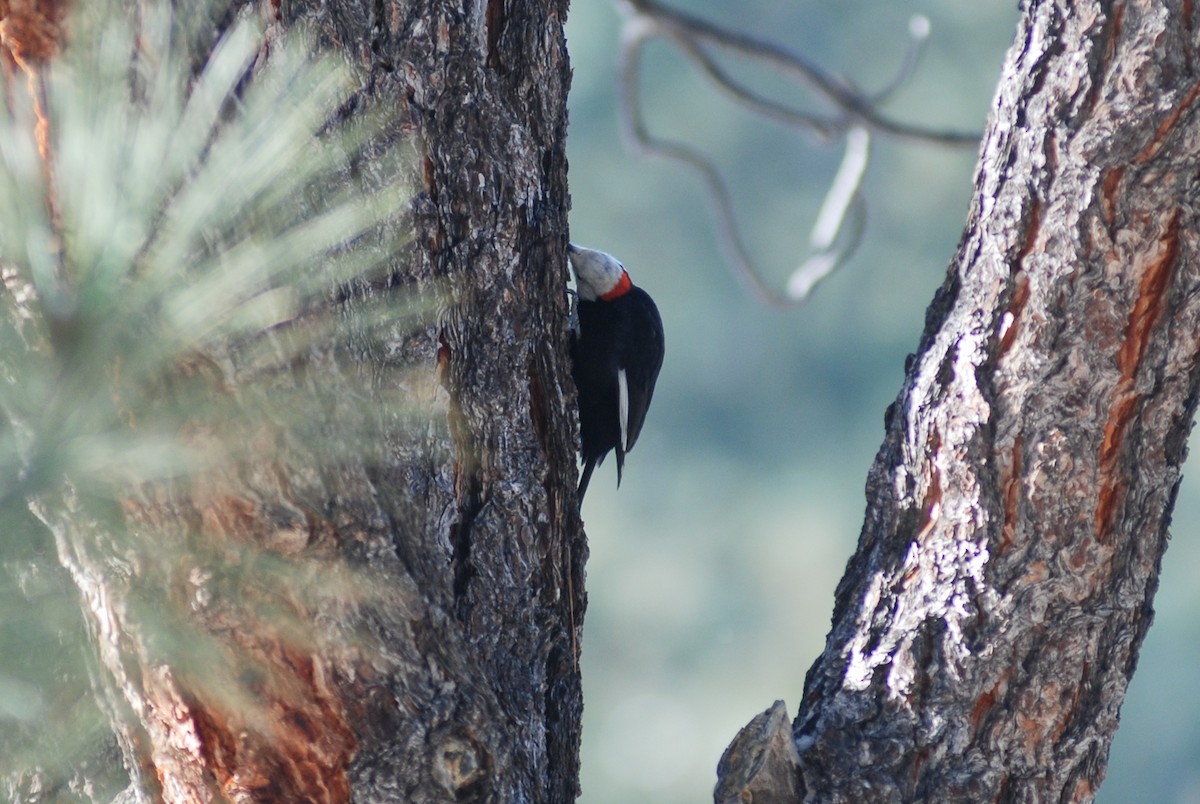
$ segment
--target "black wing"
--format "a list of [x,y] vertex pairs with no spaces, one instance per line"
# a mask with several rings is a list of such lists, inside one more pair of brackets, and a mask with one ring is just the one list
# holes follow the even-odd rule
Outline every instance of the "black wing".
[[[628,390],[628,416],[624,452],[629,451],[635,444],[642,428],[653,394],[656,382],[663,360],[665,344],[662,322],[656,306],[649,295],[636,286],[627,295],[632,303],[628,308],[633,319],[631,331],[637,334],[636,342],[629,344],[621,358],[621,368],[625,370]],[[623,463],[623,454],[618,446],[618,463]]]

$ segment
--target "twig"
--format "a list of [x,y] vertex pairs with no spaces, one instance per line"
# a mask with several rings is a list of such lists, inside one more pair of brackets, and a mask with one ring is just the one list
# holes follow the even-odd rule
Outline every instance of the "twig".
[[698,172],[705,183],[717,222],[719,240],[740,279],[750,293],[764,303],[777,306],[787,304],[788,300],[768,285],[754,268],[746,251],[733,216],[733,205],[727,188],[717,169],[697,151],[685,145],[656,138],[647,131],[637,92],[637,73],[643,39],[656,34],[653,25],[641,24],[635,19],[626,25],[624,45],[622,49],[621,82],[622,99],[619,105],[623,132],[634,150],[685,164]]
[[[881,98],[865,96],[843,77],[824,71],[798,54],[793,53],[774,43],[724,29],[706,21],[664,6],[655,0],[617,0],[631,17],[649,20],[665,35],[669,33],[673,42],[678,37],[717,47],[772,66],[816,92],[839,108],[847,117],[846,125],[858,124],[878,133],[943,145],[976,146],[982,136],[977,132],[943,131],[896,121],[882,114],[875,107]],[[893,93],[896,87],[910,76],[920,51],[911,49],[904,65],[896,78],[883,93],[884,97]],[[917,21],[909,27],[917,49],[928,35],[928,20],[923,26]]]
[[[627,16],[622,40],[619,97],[622,131],[633,150],[688,165],[701,176],[716,219],[718,240],[739,279],[753,296],[771,306],[788,306],[803,302],[818,283],[832,272],[857,248],[865,225],[866,205],[859,190],[869,160],[871,132],[944,146],[975,145],[979,134],[929,129],[895,121],[877,109],[913,76],[930,30],[925,17],[914,17],[910,25],[911,43],[899,72],[884,89],[872,95],[864,94],[845,78],[823,70],[803,57],[773,43],[740,34],[664,6],[654,0],[616,0]],[[811,253],[792,273],[783,291],[777,290],[758,273],[741,237],[728,187],[713,162],[691,146],[652,135],[643,116],[637,81],[642,51],[648,41],[658,36],[672,43],[724,94],[754,112],[787,125],[799,127],[824,140],[845,138],[846,150],[809,238]],[[713,57],[721,51],[764,63],[805,86],[836,109],[834,116],[822,116],[766,98],[733,78]]]
[[[865,227],[865,203],[859,189],[869,158],[870,136],[864,128],[854,128],[846,136],[846,150],[837,174],[831,184],[810,235],[810,245],[815,252],[793,272],[788,281],[787,294],[789,299],[800,300],[806,298],[816,285],[830,274],[857,248]],[[839,238],[844,242],[840,248],[836,248]],[[849,218],[850,229],[844,225]]]

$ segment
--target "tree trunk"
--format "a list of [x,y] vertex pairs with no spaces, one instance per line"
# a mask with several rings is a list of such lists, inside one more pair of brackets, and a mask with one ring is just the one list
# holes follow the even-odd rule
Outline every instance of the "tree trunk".
[[[338,308],[351,319],[394,289],[445,291],[435,323],[418,331],[313,348],[290,383],[338,389],[323,425],[353,444],[355,427],[370,421],[380,457],[331,456],[285,428],[262,427],[265,457],[197,476],[185,484],[131,489],[121,501],[121,529],[69,487],[33,500],[82,596],[106,673],[103,686],[137,790],[166,800],[571,801],[577,793],[580,699],[577,661],[586,548],[573,498],[574,444],[565,344],[565,3],[492,3],[464,10],[447,0],[274,2],[263,55],[278,29],[303,20],[359,67],[363,87],[345,113],[400,105],[419,152],[411,255],[383,281],[353,283]],[[828,646],[809,673],[791,741],[777,709],[755,719],[723,759],[718,799],[764,789],[759,801],[1088,800],[1101,781],[1122,698],[1152,614],[1151,603],[1200,380],[1200,300],[1191,181],[1197,170],[1198,32],[1192,3],[1030,2],[1008,60],[982,154],[967,232],[936,301],[868,482],[867,523],[837,595]],[[232,348],[180,368],[234,393],[247,380]],[[280,593],[259,588],[267,557],[285,561],[294,588]],[[169,564],[157,568],[130,550],[124,529],[160,543]],[[202,653],[221,653],[239,673],[208,679]],[[400,386],[429,416],[402,415],[386,399]]]
[[[413,246],[388,277],[349,283],[336,306],[355,334],[349,344],[318,343],[296,358],[296,372],[276,382],[293,390],[333,389],[309,430],[331,432],[340,450],[304,441],[297,429],[263,421],[252,437],[260,456],[178,482],[125,490],[117,522],[95,514],[72,489],[39,494],[32,506],[48,527],[80,592],[105,672],[102,685],[134,782],[130,795],[172,800],[565,802],[577,797],[581,699],[577,657],[585,605],[583,568],[588,553],[574,497],[576,428],[566,345],[566,96],[570,76],[563,30],[566,2],[460,4],[446,0],[376,3],[365,0],[277,0],[271,4],[259,62],[267,60],[281,30],[303,23],[355,65],[362,87],[342,109],[346,117],[398,106],[404,134],[416,142]],[[236,348],[224,344],[179,370],[235,398],[254,380]],[[395,298],[397,307],[436,290],[436,320],[412,335],[399,325],[369,331],[370,303]],[[129,547],[135,536],[161,546],[161,567]],[[213,42],[237,15],[229,12],[204,33]],[[365,427],[374,443],[354,454]],[[217,674],[206,662],[216,654],[225,670]],[[25,91],[11,70],[8,91]],[[20,301],[6,308],[20,326]],[[388,401],[404,394],[404,409]]]
[[1102,781],[1121,706],[1146,631],[1200,381],[1200,261],[1194,179],[1200,166],[1200,29],[1192,2],[1080,2],[1030,0],[1007,59],[983,147],[965,236],[927,316],[926,330],[899,397],[888,413],[885,440],[867,480],[867,521],[838,591],[826,649],[809,672],[794,730],[796,752],[765,753],[772,735],[761,718],[745,730],[724,760],[717,800],[731,800],[743,790],[777,790],[796,779],[805,801],[1090,801]]

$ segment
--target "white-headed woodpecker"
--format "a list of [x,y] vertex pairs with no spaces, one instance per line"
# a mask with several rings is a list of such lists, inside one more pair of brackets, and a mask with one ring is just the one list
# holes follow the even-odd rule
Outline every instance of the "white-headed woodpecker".
[[610,451],[615,449],[619,487],[626,453],[634,446],[648,410],[664,355],[664,335],[659,311],[648,293],[633,285],[623,265],[609,254],[569,244],[568,259],[576,278],[578,326],[572,342],[573,376],[577,388],[583,467],[577,494],[581,502],[594,469]]

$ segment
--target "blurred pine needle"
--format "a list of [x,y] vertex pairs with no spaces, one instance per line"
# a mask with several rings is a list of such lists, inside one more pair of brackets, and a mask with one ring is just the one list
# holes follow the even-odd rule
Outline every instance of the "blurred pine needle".
[[[64,48],[40,66],[33,81],[7,80],[0,120],[0,789],[11,798],[35,790],[72,789],[79,764],[107,730],[88,692],[87,674],[95,673],[70,580],[58,564],[53,536],[29,512],[30,505],[64,488],[106,515],[112,543],[139,556],[137,614],[156,633],[163,660],[188,658],[196,684],[220,692],[230,709],[248,705],[228,676],[241,659],[191,627],[185,610],[166,612],[162,598],[188,546],[158,543],[146,521],[128,525],[129,495],[153,498],[155,484],[202,482],[205,472],[263,458],[263,430],[282,431],[331,462],[380,447],[371,421],[404,415],[411,402],[401,376],[379,384],[368,395],[383,411],[330,425],[328,418],[360,392],[285,381],[299,356],[419,325],[430,307],[404,295],[357,302],[351,312],[337,308],[345,288],[385,280],[403,253],[410,195],[402,126],[382,112],[357,113],[346,123],[338,112],[357,85],[343,64],[317,53],[312,38],[294,30],[265,46],[262,28],[247,13],[210,49],[204,39],[208,13],[174,12],[166,0],[129,4],[108,0],[75,3]],[[211,555],[191,554],[185,563],[229,573],[252,572],[258,591],[238,606],[304,650],[313,638],[306,612],[320,594],[366,596],[373,587],[345,565],[323,570],[323,586],[310,582],[315,569],[293,551],[223,544]],[[39,154],[37,118],[44,100],[49,158]],[[235,365],[239,384],[228,388],[228,365]],[[227,567],[230,549],[247,554]],[[105,798],[105,790],[72,797]]]

